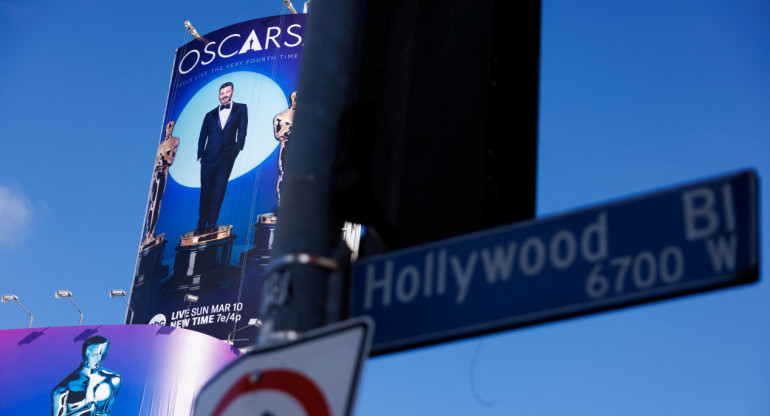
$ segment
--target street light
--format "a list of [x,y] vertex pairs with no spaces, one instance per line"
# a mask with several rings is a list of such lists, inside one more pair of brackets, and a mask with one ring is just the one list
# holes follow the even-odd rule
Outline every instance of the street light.
[[28,310],[20,303],[18,299],[19,299],[17,295],[9,294],[5,295],[2,295],[2,302],[5,303],[13,301],[15,301],[26,312],[30,315],[30,321],[28,329],[29,327],[30,329],[34,318],[33,314]]
[[228,337],[226,342],[231,345],[233,344],[232,338],[235,334],[235,333],[239,331],[247,328],[251,326],[258,327],[262,326],[262,322],[259,318],[254,318],[249,320],[247,325],[243,327],[235,329],[235,330],[229,333],[228,332]]
[[110,298],[119,297],[121,297],[124,301],[131,312],[131,315],[129,324],[132,324],[133,319],[134,315],[134,311],[133,310],[128,303],[125,298],[126,294],[124,290],[116,289],[118,290],[110,290]]
[[79,326],[81,325],[83,317],[83,313],[82,311],[76,304],[72,298],[72,293],[68,290],[56,290],[55,295],[56,299],[63,298],[69,298],[70,300],[79,312],[80,314],[80,319],[78,325]]
[[188,315],[191,304],[197,302],[199,298],[198,296],[189,294],[186,294],[184,300],[184,301],[189,303],[188,304],[186,311],[186,315]]

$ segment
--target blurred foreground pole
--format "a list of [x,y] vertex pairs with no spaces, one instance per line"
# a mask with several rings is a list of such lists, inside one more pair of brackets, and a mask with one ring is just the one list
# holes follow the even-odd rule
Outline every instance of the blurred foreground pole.
[[535,211],[538,116],[541,0],[514,2],[502,0],[319,0],[309,13],[298,89],[297,110],[283,184],[276,242],[264,292],[262,341],[283,339],[343,318],[347,300],[343,269],[335,269],[335,260],[345,258],[338,250],[342,220],[367,225],[358,257],[362,258],[531,218]]
[[[298,85],[297,107],[291,142],[291,149],[287,153],[286,174],[281,191],[282,195],[276,239],[269,272],[267,276],[263,304],[264,323],[261,330],[260,343],[293,338],[299,333],[322,326],[336,318],[337,313],[327,314],[327,296],[340,297],[342,293],[328,293],[329,277],[335,267],[332,252],[340,240],[341,226],[332,217],[331,202],[335,178],[334,171],[342,115],[355,97],[360,61],[361,35],[365,2],[356,0],[324,0],[313,4],[312,11],[309,15],[304,39],[305,43]],[[341,299],[336,299],[332,304],[340,304]]]

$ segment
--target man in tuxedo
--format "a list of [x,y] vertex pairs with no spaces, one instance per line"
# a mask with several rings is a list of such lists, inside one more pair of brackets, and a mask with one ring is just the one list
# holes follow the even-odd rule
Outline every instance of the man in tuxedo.
[[227,82],[220,87],[219,94],[219,106],[206,114],[203,121],[198,143],[197,159],[201,164],[201,190],[198,225],[196,230],[198,234],[216,230],[216,223],[224,197],[229,177],[235,160],[239,152],[243,150],[245,141],[248,119],[246,105],[232,102],[233,86],[232,82]]

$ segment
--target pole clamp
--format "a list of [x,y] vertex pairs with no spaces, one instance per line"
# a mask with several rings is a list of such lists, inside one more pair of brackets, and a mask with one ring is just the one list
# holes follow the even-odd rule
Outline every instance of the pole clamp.
[[327,269],[330,270],[336,270],[341,267],[339,262],[333,258],[305,253],[292,253],[288,254],[285,254],[270,261],[267,268],[268,274],[277,268],[293,264],[298,264],[309,265]]

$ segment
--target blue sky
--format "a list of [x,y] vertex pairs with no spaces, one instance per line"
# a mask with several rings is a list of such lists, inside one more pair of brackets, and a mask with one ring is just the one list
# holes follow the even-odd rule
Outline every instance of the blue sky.
[[[79,315],[69,302],[53,298],[55,289],[71,289],[88,325],[121,323],[125,310],[123,302],[108,297],[109,289],[130,289],[174,50],[190,39],[181,23],[189,19],[202,34],[244,20],[283,13],[281,0],[232,1],[222,5],[199,1],[144,2],[0,0],[0,121],[2,125],[0,160],[0,293],[14,293],[35,315],[35,326],[75,325]],[[545,216],[743,168],[757,169],[762,194],[767,194],[770,159],[770,8],[768,1],[561,1],[543,0],[537,213]],[[358,415],[427,414],[543,415],[767,415],[770,411],[770,293],[763,270],[760,283],[450,343],[372,359],[367,364],[357,405]],[[27,326],[28,316],[14,304],[0,304],[0,330]],[[768,227],[761,226],[761,240],[767,241]],[[761,218],[768,218],[768,209],[761,204]]]

